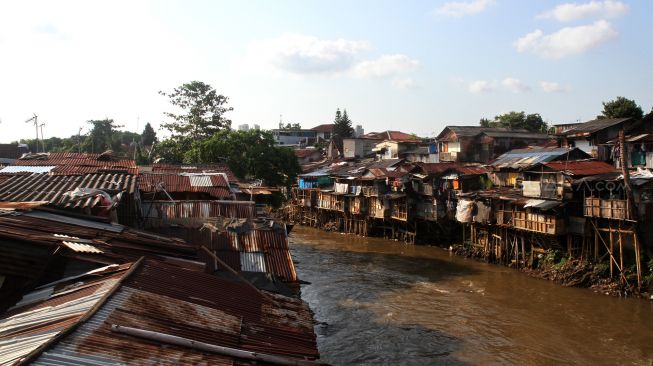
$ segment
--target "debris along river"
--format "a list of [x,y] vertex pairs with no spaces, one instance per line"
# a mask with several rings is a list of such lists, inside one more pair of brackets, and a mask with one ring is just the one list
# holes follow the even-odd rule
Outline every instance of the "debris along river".
[[566,288],[548,281],[532,278],[513,269],[457,257],[440,248],[404,244],[377,238],[357,237],[296,226],[291,234],[291,248],[299,278],[312,284],[302,286],[302,296],[315,312],[316,332],[322,361],[336,365],[438,365],[481,365],[494,364],[537,365],[567,364],[582,365],[653,365],[653,302],[596,295],[587,289]]

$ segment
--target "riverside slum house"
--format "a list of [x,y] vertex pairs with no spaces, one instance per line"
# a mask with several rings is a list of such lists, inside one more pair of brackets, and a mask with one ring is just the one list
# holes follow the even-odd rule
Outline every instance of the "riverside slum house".
[[[653,169],[653,114],[648,114],[641,120],[630,125],[628,129],[624,131],[625,157],[626,167],[631,170],[642,169]],[[614,138],[609,140],[602,145],[606,150],[610,160],[614,162],[615,167],[621,168],[620,158],[620,147],[619,138]]]
[[653,200],[653,174],[646,172],[633,173],[632,185],[634,193],[634,202],[630,204],[626,198],[622,174],[611,165],[604,162],[589,159],[573,160],[542,161],[523,168],[517,188],[502,187],[459,195],[457,220],[465,225],[470,243],[480,249],[491,260],[517,267],[526,266],[531,268],[540,256],[550,249],[566,252],[569,257],[599,262],[608,257],[611,275],[618,272],[623,281],[627,282],[624,273],[624,257],[633,257],[637,265],[637,272],[641,277],[640,258],[641,244],[638,240],[637,231],[633,224],[640,220],[650,220]]
[[[318,357],[309,308],[302,300],[259,289],[242,277],[226,278],[207,271],[207,264],[200,258],[197,244],[130,228],[113,222],[108,218],[83,215],[51,204],[47,201],[30,202],[0,201],[0,315],[0,364],[178,364],[289,364],[316,364],[312,360]],[[55,195],[62,186],[52,185],[45,188]],[[36,174],[46,180],[49,174]]]
[[485,184],[486,169],[477,164],[439,163],[412,164],[400,159],[377,160],[365,159],[356,162],[339,162],[330,167],[302,174],[298,178],[298,186],[292,189],[292,203],[286,207],[286,214],[289,221],[360,235],[381,236],[413,243],[417,240],[425,240],[445,231],[450,235],[450,226],[446,222],[454,219],[456,193],[482,188]]
[[435,138],[438,144],[439,162],[462,162],[487,163],[502,154],[513,149],[526,147],[530,145],[545,145],[554,141],[546,134],[535,133],[522,129],[495,128],[476,126],[448,126]]
[[200,260],[206,263],[208,272],[228,276],[236,274],[267,288],[289,294],[299,292],[299,284],[290,253],[286,227],[263,216],[253,201],[237,201],[235,191],[244,191],[249,198],[266,187],[241,187],[233,173],[225,164],[198,166],[153,166],[142,169],[139,175],[139,189],[143,199],[143,227],[150,231],[181,238],[198,246]]

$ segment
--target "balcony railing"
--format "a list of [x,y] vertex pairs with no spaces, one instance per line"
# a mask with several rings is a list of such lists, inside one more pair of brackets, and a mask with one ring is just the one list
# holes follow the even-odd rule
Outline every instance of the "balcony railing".
[[629,210],[628,201],[626,200],[592,198],[594,197],[585,197],[584,212],[585,216],[622,220],[628,220],[632,219]]
[[563,219],[556,218],[556,216],[522,211],[513,211],[513,226],[518,229],[535,232],[552,235],[559,235],[564,234],[565,227]]

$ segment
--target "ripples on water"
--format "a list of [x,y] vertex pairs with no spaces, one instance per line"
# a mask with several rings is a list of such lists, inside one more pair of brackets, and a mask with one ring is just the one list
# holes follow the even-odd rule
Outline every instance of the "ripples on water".
[[476,365],[499,364],[532,365],[573,364],[590,365],[613,364],[653,365],[653,303],[639,300],[611,298],[594,294],[585,289],[565,288],[546,281],[534,279],[507,268],[458,258],[439,248],[407,245],[375,238],[362,238],[296,227],[291,236],[291,248],[300,279],[312,283],[302,287],[302,297],[308,302],[315,313],[318,342],[323,361],[337,365]]

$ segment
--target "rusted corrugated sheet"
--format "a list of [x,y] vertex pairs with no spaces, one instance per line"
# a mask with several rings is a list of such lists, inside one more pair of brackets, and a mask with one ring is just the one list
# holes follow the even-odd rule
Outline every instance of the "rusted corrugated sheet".
[[28,159],[17,159],[14,164],[20,166],[56,166],[51,172],[51,174],[64,175],[76,175],[106,173],[114,173],[135,175],[139,173],[134,160],[113,158],[99,154],[75,153],[49,153],[47,154],[39,154],[38,158]]
[[241,270],[247,272],[257,272],[266,273],[267,271],[265,263],[266,263],[264,253],[258,252],[242,252],[241,250],[240,255]]
[[[223,177],[219,175],[214,176],[210,176],[210,185],[194,186],[191,183],[191,177],[186,175],[168,174],[141,173],[138,178],[139,190],[144,193],[152,193],[160,191],[158,187],[163,187],[169,193],[201,192],[206,193],[217,199],[222,199],[231,198],[232,194],[229,185]],[[205,180],[204,183],[209,184]]]
[[561,172],[568,175],[579,176],[586,176],[604,174],[616,172],[616,169],[611,165],[601,161],[587,160],[578,160],[576,161],[557,161],[545,163],[543,165],[553,170]]
[[145,261],[123,283],[101,308],[74,332],[43,352],[32,364],[39,365],[66,364],[99,364],[103,363],[182,365],[200,364],[223,365],[240,364],[243,360],[133,337],[111,331],[113,324],[174,335],[211,344],[299,359],[314,359],[319,357],[310,310],[302,300],[269,293],[264,297],[243,283],[224,280],[211,275],[182,269],[153,261]]
[[162,164],[154,164],[154,165],[142,167],[143,171],[147,171],[155,173],[166,173],[170,174],[189,173],[224,173],[231,184],[239,181],[229,167],[225,164],[192,164],[184,165]]
[[[196,259],[196,247],[190,245],[183,240],[137,230],[118,225],[105,224],[93,221],[70,218],[66,216],[49,213],[34,212],[20,215],[8,216],[0,216],[0,253],[13,242],[32,243],[36,248],[41,247],[47,248],[51,252],[62,246],[67,250],[62,241],[73,241],[87,243],[104,253],[84,253],[70,250],[80,256],[91,255],[95,258],[102,258],[104,262],[115,263],[122,263],[135,260],[144,255],[159,256],[167,256],[190,259]],[[71,240],[55,234],[63,234],[76,237],[81,240]],[[26,258],[22,261],[18,260],[17,264],[25,264],[25,270],[30,267],[24,261],[35,260]],[[30,256],[28,251],[24,256]],[[26,244],[22,245],[27,248]]]
[[78,321],[89,311],[93,308],[104,295],[111,290],[126,273],[130,265],[108,267],[100,271],[94,271],[86,277],[77,277],[37,289],[25,296],[17,306],[5,313],[0,321],[0,364],[12,364],[21,360],[32,351],[41,346]]
[[0,183],[0,201],[26,202],[31,201],[48,201],[53,205],[66,208],[78,208],[93,207],[101,202],[98,196],[75,201],[64,193],[73,191],[78,188],[90,188],[102,190],[110,194],[116,194],[123,191],[127,194],[134,194],[136,185],[136,181],[134,175],[114,174],[91,174],[80,176],[59,176],[38,174],[30,175],[16,175]]

